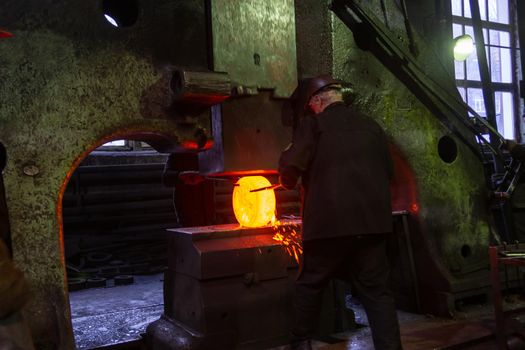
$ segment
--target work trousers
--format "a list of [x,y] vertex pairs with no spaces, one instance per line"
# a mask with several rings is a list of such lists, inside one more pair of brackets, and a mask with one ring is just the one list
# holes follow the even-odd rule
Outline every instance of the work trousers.
[[321,239],[305,241],[303,245],[303,262],[294,289],[295,322],[291,332],[295,338],[310,338],[316,330],[320,311],[322,294],[330,279],[336,277],[348,280],[351,284],[352,294],[360,300],[367,314],[375,349],[380,350],[402,350],[399,328],[394,299],[389,287],[389,265],[386,250],[386,234],[369,234],[367,235]]

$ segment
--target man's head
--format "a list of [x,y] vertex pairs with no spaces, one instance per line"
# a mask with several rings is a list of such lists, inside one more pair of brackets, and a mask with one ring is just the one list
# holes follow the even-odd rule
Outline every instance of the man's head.
[[323,112],[326,107],[334,102],[343,101],[342,94],[342,87],[340,82],[329,75],[321,75],[310,79],[307,90],[307,104],[314,113],[317,114]]

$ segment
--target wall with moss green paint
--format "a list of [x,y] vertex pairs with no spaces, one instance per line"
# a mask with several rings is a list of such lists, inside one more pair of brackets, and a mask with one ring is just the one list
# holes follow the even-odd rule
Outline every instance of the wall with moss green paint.
[[[0,23],[14,33],[13,38],[0,41],[0,141],[7,150],[8,162],[3,175],[10,222],[14,261],[25,272],[33,291],[33,298],[25,310],[30,324],[37,349],[74,349],[67,294],[61,232],[61,192],[67,181],[67,176],[90,150],[106,141],[117,138],[157,139],[171,141],[174,146],[194,138],[195,131],[200,128],[209,131],[209,117],[198,117],[192,125],[181,125],[164,110],[151,105],[151,101],[169,104],[169,96],[149,96],[153,87],[165,78],[166,66],[192,62],[194,67],[205,68],[206,60],[203,4],[187,2],[182,6],[173,2],[156,2],[156,8],[145,6],[142,13],[164,8],[157,18],[158,23],[169,22],[181,11],[186,11],[186,17],[195,16],[192,32],[181,35],[181,23],[163,28],[163,36],[159,37],[156,28],[144,29],[145,19],[139,18],[138,28],[113,28],[103,18],[98,1],[58,1],[45,5],[38,1],[7,1],[0,16]],[[173,39],[178,40],[178,51],[171,50]],[[194,41],[202,28],[201,45]],[[166,48],[163,52],[157,51],[158,42]]]

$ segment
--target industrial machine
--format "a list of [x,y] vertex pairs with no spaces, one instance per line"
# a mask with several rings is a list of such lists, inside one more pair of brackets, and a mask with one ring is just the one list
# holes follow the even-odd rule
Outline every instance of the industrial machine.
[[[331,73],[354,86],[353,105],[380,122],[390,140],[395,169],[392,190],[398,240],[393,246],[397,270],[395,286],[399,301],[411,310],[440,315],[452,315],[457,301],[489,291],[487,246],[495,234],[488,208],[490,191],[511,189],[517,167],[512,165],[500,188],[489,188],[484,173],[484,150],[480,151],[471,126],[457,116],[468,117],[468,109],[459,102],[445,49],[436,54],[434,45],[444,44],[441,34],[450,32],[433,1],[417,1],[435,21],[434,43],[424,43],[416,26],[410,36],[405,26],[404,12],[395,1],[381,2],[349,1],[334,1],[333,14],[324,2],[314,0],[296,1],[108,0],[70,1],[5,0],[0,11],[0,24],[13,35],[0,42],[0,140],[3,183],[8,217],[3,217],[1,237],[10,237],[14,262],[25,274],[35,295],[26,309],[36,349],[74,349],[63,250],[62,198],[73,172],[90,151],[110,140],[125,138],[146,142],[162,153],[191,154],[197,159],[195,169],[202,175],[235,179],[252,174],[274,176],[278,157],[291,139],[297,83],[320,73]],[[196,347],[215,343],[246,348],[270,344],[284,337],[290,283],[298,267],[269,227],[246,229],[231,225],[180,229],[169,232],[170,261],[165,283],[165,314],[149,331],[151,346],[163,349],[178,341],[188,341]],[[382,11],[388,13],[388,29],[377,18]],[[487,142],[488,151],[499,156],[498,144]],[[261,312],[261,330],[250,319]],[[394,74],[388,64],[401,67],[402,75]],[[424,90],[421,72],[432,88]],[[418,55],[409,52],[416,43]],[[380,44],[366,46],[368,39]]]

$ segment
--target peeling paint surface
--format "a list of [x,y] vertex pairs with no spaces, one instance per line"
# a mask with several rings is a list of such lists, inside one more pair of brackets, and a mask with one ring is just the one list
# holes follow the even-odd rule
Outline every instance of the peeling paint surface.
[[218,71],[225,71],[229,72],[234,82],[239,85],[255,88],[266,89],[275,89],[274,93],[276,97],[290,97],[297,84],[294,5],[292,0],[278,1],[264,1],[254,0],[238,2],[226,0],[211,1],[212,23],[214,36],[213,41],[214,69]]

